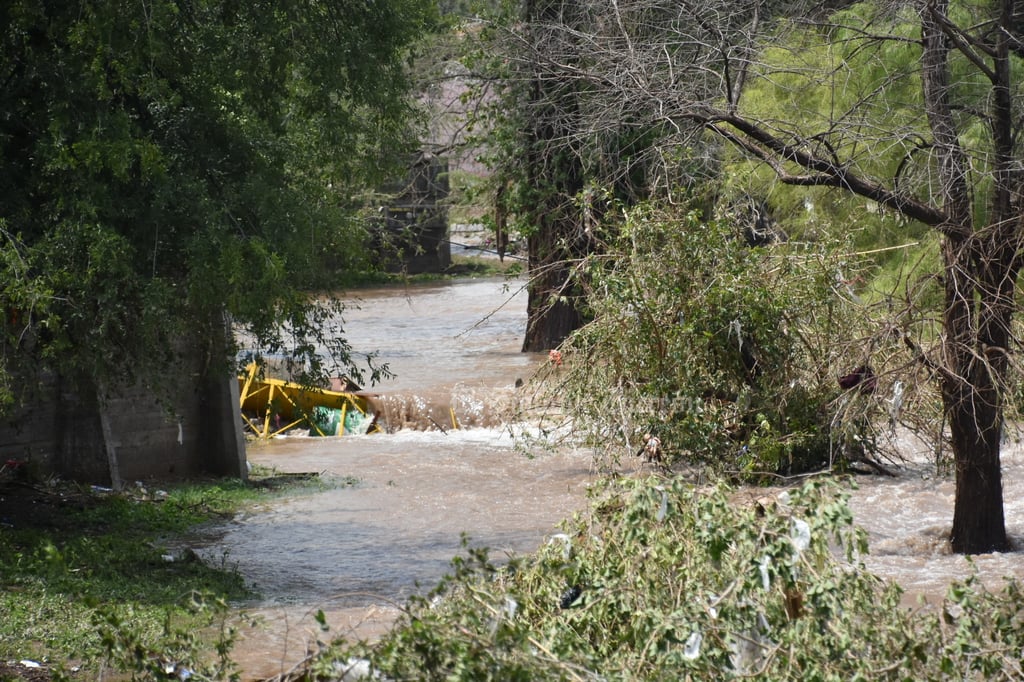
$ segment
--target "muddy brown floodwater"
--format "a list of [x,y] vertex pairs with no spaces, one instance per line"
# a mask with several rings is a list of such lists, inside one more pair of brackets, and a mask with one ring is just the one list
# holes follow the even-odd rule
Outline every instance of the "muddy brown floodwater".
[[[361,305],[346,312],[345,335],[358,354],[377,350],[397,376],[375,388],[400,415],[391,415],[391,433],[333,438],[287,437],[249,446],[249,461],[285,472],[313,472],[353,484],[294,493],[195,538],[205,559],[235,566],[261,596],[237,607],[262,621],[256,628],[245,628],[234,654],[248,680],[272,676],[295,666],[319,637],[314,615],[322,609],[333,633],[372,639],[391,625],[404,598],[432,587],[445,572],[465,533],[473,546],[488,546],[494,558],[530,552],[556,531],[558,522],[585,505],[586,489],[594,475],[586,452],[535,453],[531,458],[518,451],[490,408],[514,393],[514,380],[529,377],[545,356],[519,353],[525,325],[525,296],[518,282],[474,280],[409,288],[361,292]],[[927,454],[907,440],[901,447],[910,460],[896,478],[860,477],[851,501],[856,522],[868,531],[871,545],[870,569],[904,586],[910,603],[919,595],[933,601],[941,597],[950,581],[967,575],[967,559],[949,554],[943,542],[953,515],[953,481],[937,476]],[[1024,454],[1019,446],[1008,443],[1004,471],[1007,527],[1015,547],[1024,547]],[[988,586],[998,588],[1003,575],[1024,576],[1024,553],[1014,552],[974,557],[974,564]]]
[[322,608],[334,632],[362,638],[377,635],[397,615],[396,606],[422,584],[424,590],[434,585],[459,550],[464,532],[473,546],[488,546],[494,559],[533,550],[545,536],[556,531],[556,524],[583,504],[591,463],[584,454],[560,454],[526,458],[491,430],[456,431],[402,432],[385,436],[358,436],[328,439],[288,438],[251,450],[250,461],[286,471],[318,472],[356,478],[354,486],[294,495],[222,528],[215,547],[250,580],[263,598],[245,609],[265,621],[261,627],[247,633],[236,653],[247,675],[268,676],[299,660],[317,630],[311,615]]
[[[972,569],[967,558],[949,553],[947,541],[953,518],[955,488],[952,476],[938,476],[933,462],[923,448],[905,439],[900,450],[907,460],[894,478],[872,476],[860,477],[851,499],[855,522],[868,531],[871,554],[867,563],[874,573],[899,583],[906,592],[905,603],[911,603],[921,596],[933,603],[944,595],[950,582],[966,577]],[[1019,442],[1006,442],[1003,447],[1004,510],[1007,530],[1013,551],[975,556],[971,560],[988,589],[1000,589],[1004,575],[1024,579],[1024,449]]]

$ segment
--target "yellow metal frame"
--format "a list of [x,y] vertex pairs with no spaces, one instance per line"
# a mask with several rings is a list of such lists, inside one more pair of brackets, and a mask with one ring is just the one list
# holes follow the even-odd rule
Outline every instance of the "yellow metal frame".
[[[298,390],[307,395],[316,395],[316,392],[306,390],[296,384],[274,379],[257,380],[258,366],[254,363],[247,367],[247,372],[241,386],[239,404],[241,417],[250,430],[261,439],[271,438],[297,426],[305,422],[315,429],[320,436],[325,435],[304,407],[298,403],[288,393]],[[296,419],[271,432],[271,418],[275,412],[275,398],[282,398],[291,405],[293,416],[300,415]],[[349,394],[323,391],[322,395],[328,395],[335,398],[342,397],[344,401],[341,406],[340,435],[344,435],[345,418],[351,405],[363,415],[367,413],[359,404],[355,397]],[[266,390],[266,406],[261,425],[260,420],[251,418],[245,414],[244,406],[247,401],[260,395]]]

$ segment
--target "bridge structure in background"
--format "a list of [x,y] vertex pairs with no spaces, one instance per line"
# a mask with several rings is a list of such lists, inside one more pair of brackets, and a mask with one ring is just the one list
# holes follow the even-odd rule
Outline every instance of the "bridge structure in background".
[[448,216],[447,199],[450,191],[447,163],[437,156],[422,152],[411,161],[407,177],[387,185],[381,190],[392,199],[379,209],[379,216],[373,224],[374,246],[380,265],[387,271],[414,274],[443,272],[451,266],[451,250],[448,238]]

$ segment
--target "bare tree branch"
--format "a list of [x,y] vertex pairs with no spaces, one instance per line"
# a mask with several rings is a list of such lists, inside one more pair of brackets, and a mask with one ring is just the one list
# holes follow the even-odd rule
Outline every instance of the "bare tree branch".
[[[850,173],[846,167],[837,165],[835,161],[818,157],[805,151],[799,146],[785,143],[762,128],[739,116],[723,113],[717,116],[707,115],[706,127],[735,144],[771,166],[783,184],[803,186],[824,186],[842,189],[892,208],[907,216],[937,228],[944,233],[959,234],[961,229],[951,223],[944,213],[927,204]],[[815,171],[814,175],[794,175],[788,172],[783,164],[788,161],[808,170]],[[742,134],[737,136],[723,129],[718,122],[731,126]],[[703,120],[695,115],[694,120]]]

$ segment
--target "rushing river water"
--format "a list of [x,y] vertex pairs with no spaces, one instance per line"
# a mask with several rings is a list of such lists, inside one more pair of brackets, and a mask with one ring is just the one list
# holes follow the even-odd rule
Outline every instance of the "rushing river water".
[[[262,596],[258,601],[240,606],[263,621],[260,627],[245,630],[235,653],[249,680],[285,671],[300,660],[317,633],[313,614],[323,609],[334,632],[369,638],[382,632],[397,614],[401,601],[415,590],[429,588],[445,571],[465,532],[474,546],[489,546],[494,557],[531,551],[555,531],[558,522],[585,504],[586,485],[594,478],[587,452],[521,454],[501,425],[499,406],[514,395],[516,378],[528,379],[546,356],[519,353],[525,326],[525,292],[500,280],[476,280],[360,293],[361,305],[347,312],[345,334],[356,353],[376,351],[396,375],[377,387],[392,426],[390,433],[334,438],[287,437],[249,446],[249,461],[285,472],[314,472],[353,482],[321,491],[295,493],[213,530],[204,538],[206,560],[233,564]],[[910,596],[940,597],[950,581],[966,575],[966,559],[949,554],[943,542],[952,518],[953,482],[936,476],[928,457],[907,443],[904,453],[913,460],[895,477],[861,477],[851,499],[856,521],[870,533],[872,570],[903,585]],[[1024,458],[1019,447],[1008,445],[1004,469],[1007,528],[1016,547],[1024,546]],[[1014,552],[976,557],[973,561],[988,584],[998,588],[1002,575],[1024,576],[1024,554]]]

